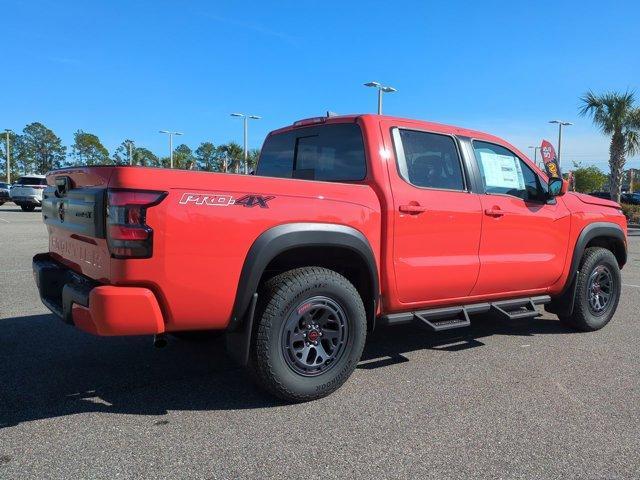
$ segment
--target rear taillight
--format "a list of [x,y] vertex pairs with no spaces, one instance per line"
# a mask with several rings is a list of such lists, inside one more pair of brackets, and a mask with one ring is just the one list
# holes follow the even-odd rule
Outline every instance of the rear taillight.
[[151,258],[153,249],[153,229],[146,224],[146,213],[147,209],[161,202],[166,195],[166,192],[152,191],[108,189],[107,217],[106,221],[107,241],[112,257],[121,259],[132,258]]

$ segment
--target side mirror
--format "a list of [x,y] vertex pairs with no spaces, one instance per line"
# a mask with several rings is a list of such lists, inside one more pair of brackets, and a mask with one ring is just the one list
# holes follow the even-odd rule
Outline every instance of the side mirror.
[[564,195],[568,189],[568,182],[558,177],[553,177],[549,179],[548,186],[548,194],[550,198]]

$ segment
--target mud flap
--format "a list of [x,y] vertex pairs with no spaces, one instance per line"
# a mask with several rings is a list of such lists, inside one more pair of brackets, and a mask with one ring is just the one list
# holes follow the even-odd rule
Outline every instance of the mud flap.
[[254,321],[254,317],[258,298],[258,294],[254,293],[251,300],[248,311],[239,328],[233,331],[227,332],[225,336],[226,350],[230,357],[237,363],[242,366],[248,365],[251,346],[251,341]]
[[576,271],[572,281],[568,288],[559,297],[553,298],[551,302],[545,305],[545,309],[546,311],[557,315],[563,317],[571,316],[572,312],[573,312],[575,299],[577,284],[577,279],[580,272]]

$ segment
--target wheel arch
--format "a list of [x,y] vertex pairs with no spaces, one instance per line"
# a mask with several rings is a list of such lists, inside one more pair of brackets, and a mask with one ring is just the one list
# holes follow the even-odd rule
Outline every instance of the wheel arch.
[[611,222],[594,222],[583,228],[579,235],[573,250],[569,273],[564,287],[561,293],[545,306],[546,310],[559,315],[569,316],[573,311],[576,286],[576,278],[581,260],[586,249],[592,247],[601,247],[610,250],[615,256],[619,266],[621,268],[626,264],[627,256],[626,236],[623,230],[618,224]]
[[626,237],[623,230],[618,224],[610,222],[596,222],[586,226],[581,232],[577,240],[573,253],[569,278],[573,277],[577,271],[581,260],[585,250],[590,247],[597,246],[609,249],[616,256],[620,269],[624,266],[627,260]]
[[[331,268],[330,262],[339,259],[344,263],[355,259],[359,260],[354,269],[363,277],[359,279],[346,275],[363,297],[369,328],[373,329],[379,294],[379,281],[377,265],[373,251],[367,239],[360,231],[345,225],[322,223],[289,223],[270,228],[264,232],[254,241],[245,259],[238,284],[232,316],[227,330],[226,341],[227,351],[241,366],[248,363],[253,324],[253,318],[256,306],[259,286],[264,281],[280,271],[301,266],[323,266]],[[344,256],[336,256],[335,252],[342,252]],[[365,267],[364,274],[359,267]]]
[[[331,267],[332,258],[336,257],[330,253],[342,252],[348,257],[359,261],[355,268],[364,267],[366,282],[356,281],[348,276],[359,292],[369,298],[363,298],[368,315],[376,311],[379,289],[378,269],[372,249],[367,239],[360,231],[345,225],[321,223],[289,223],[270,228],[261,234],[253,243],[245,259],[239,281],[229,330],[235,330],[240,326],[251,307],[252,297],[257,291],[261,282],[280,271],[301,266],[322,266]],[[317,253],[326,253],[322,259]],[[295,257],[305,257],[296,261]]]

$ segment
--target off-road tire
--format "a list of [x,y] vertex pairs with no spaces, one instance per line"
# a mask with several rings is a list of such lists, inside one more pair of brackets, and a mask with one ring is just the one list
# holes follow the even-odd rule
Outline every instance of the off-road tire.
[[[319,267],[304,267],[282,273],[267,281],[260,291],[256,320],[252,342],[250,365],[255,378],[259,385],[274,395],[289,402],[311,401],[328,395],[338,389],[353,372],[361,356],[365,344],[367,327],[366,315],[362,300],[357,290],[346,278],[334,271]],[[335,305],[343,314],[343,325],[347,325],[339,356],[329,362],[320,364],[318,372],[307,374],[295,371],[293,356],[284,338],[298,315],[302,315],[300,322],[305,323],[304,309],[308,300],[311,304],[322,301],[316,299],[327,299],[328,305]],[[336,332],[326,330],[327,336]],[[322,357],[317,353],[317,361]],[[309,351],[315,347],[309,345]]]
[[[571,316],[561,316],[560,319],[564,324],[580,331],[595,331],[604,327],[611,319],[615,313],[618,304],[621,291],[621,274],[616,258],[611,251],[600,247],[591,247],[586,249],[581,260],[576,288],[573,311]],[[597,314],[590,307],[589,299],[591,291],[590,280],[596,269],[604,269],[608,270],[611,280],[611,291],[609,300],[603,310]]]

